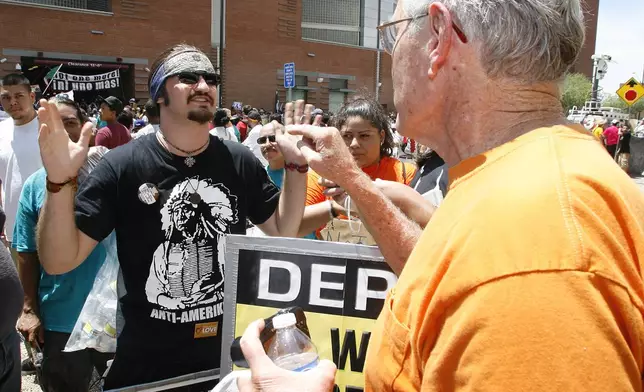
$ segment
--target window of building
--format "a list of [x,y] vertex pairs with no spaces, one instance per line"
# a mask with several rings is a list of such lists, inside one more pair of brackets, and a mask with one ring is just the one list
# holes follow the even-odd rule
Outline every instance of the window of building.
[[[308,97],[308,90],[306,89],[308,86],[308,76],[296,75],[295,80],[295,88],[292,93],[292,98],[295,102],[295,100],[303,100],[307,101]],[[301,89],[302,86],[305,89]]]
[[346,79],[330,79],[329,84],[329,111],[336,114],[345,103],[347,98],[348,82]]
[[302,37],[306,39],[310,39],[352,45],[362,45],[362,0],[303,0],[302,17]]
[[309,91],[305,90],[294,89],[292,93],[292,97],[293,101],[302,100],[307,101],[308,99],[308,92]]
[[0,3],[33,4],[47,6],[65,7],[75,9],[96,11],[111,12],[110,0],[2,0]]

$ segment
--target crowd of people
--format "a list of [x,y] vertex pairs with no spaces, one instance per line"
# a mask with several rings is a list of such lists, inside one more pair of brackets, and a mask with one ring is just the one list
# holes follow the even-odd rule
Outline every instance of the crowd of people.
[[[580,125],[566,122],[559,99],[559,81],[576,60],[585,38],[580,1],[548,3],[526,0],[521,8],[506,2],[403,0],[397,3],[394,21],[381,26],[382,48],[391,54],[397,116],[395,124],[376,100],[356,96],[332,116],[301,101],[286,104],[284,114],[263,113],[247,105],[239,111],[215,107],[220,79],[208,57],[199,49],[182,43],[167,49],[150,68],[148,101],[141,110],[133,101],[127,107],[116,97],[106,97],[90,116],[74,101],[61,97],[36,102],[28,80],[18,73],[3,77],[0,88],[0,102],[11,118],[0,123],[0,164],[5,248],[0,246],[0,345],[0,390],[12,392],[20,389],[19,331],[29,345],[43,349],[41,386],[47,391],[86,391],[94,368],[105,375],[105,390],[147,383],[220,367],[224,289],[224,237],[230,233],[305,238],[376,245],[400,280],[387,297],[370,341],[365,367],[366,391],[641,390],[644,367],[644,281],[640,264],[644,257],[644,195],[615,162],[615,127],[601,131],[603,146]],[[125,292],[119,301],[125,322],[114,354],[106,355],[90,350],[61,352],[106,254],[104,240],[114,232]],[[237,381],[240,391],[332,391],[336,368],[327,360],[305,373],[287,372],[270,362],[258,337],[264,325],[260,320],[248,326],[241,344],[251,371]],[[417,163],[398,158],[402,147],[418,149]],[[213,384],[176,390],[194,391],[212,388]]]
[[630,148],[631,138],[633,135],[633,131],[627,121],[613,120],[609,122],[602,119],[594,122],[591,127],[592,133],[605,147],[611,157],[615,159],[625,172],[629,173]]
[[[3,139],[3,203],[7,216],[5,243],[13,253],[25,298],[17,326],[31,350],[42,351],[42,364],[26,358],[21,365],[23,372],[39,367],[39,381],[45,391],[87,391],[94,368],[103,375],[109,359],[115,359],[106,379],[105,388],[123,387],[157,380],[219,366],[211,346],[194,340],[187,330],[195,323],[180,328],[152,319],[146,308],[156,308],[159,312],[203,307],[223,300],[223,268],[222,237],[226,234],[275,235],[351,242],[376,245],[355,211],[346,210],[346,192],[336,190],[308,166],[297,146],[284,142],[284,124],[301,124],[338,129],[360,168],[395,200],[400,198],[399,206],[424,227],[446,193],[446,165],[440,158],[426,159],[419,172],[415,163],[400,161],[396,155],[402,140],[381,104],[370,98],[353,98],[334,117],[301,102],[287,105],[287,113],[267,113],[245,105],[239,112],[224,108],[211,109],[216,82],[210,80],[212,64],[204,60],[197,70],[162,75],[160,65],[199,51],[195,48],[178,44],[161,57],[149,83],[152,97],[141,110],[133,100],[126,107],[118,97],[104,97],[96,109],[81,105],[62,95],[35,103],[28,79],[17,73],[2,78],[2,103],[12,118],[1,123]],[[119,338],[116,356],[91,350],[63,352],[96,275],[107,254],[103,241],[113,230],[116,234],[119,258],[128,295],[122,299],[126,326]],[[185,331],[163,349],[143,342],[149,326],[168,336]],[[426,189],[427,201],[419,193],[413,204],[401,199],[410,187]],[[170,86],[155,86],[156,77],[181,90],[177,102],[188,101],[188,107],[170,99]],[[202,143],[191,145],[184,132],[205,130],[209,131]],[[221,315],[213,311],[205,321],[220,323]],[[150,273],[143,283],[137,279],[142,271]],[[151,358],[165,359],[149,366]],[[195,359],[186,362],[179,352]],[[352,219],[359,229],[346,224]],[[166,359],[173,352],[177,360]]]

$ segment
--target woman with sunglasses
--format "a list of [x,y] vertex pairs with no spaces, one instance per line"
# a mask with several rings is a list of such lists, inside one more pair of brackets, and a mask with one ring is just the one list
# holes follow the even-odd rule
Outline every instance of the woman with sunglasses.
[[[331,125],[339,130],[354,159],[362,169],[366,173],[374,180],[378,179],[391,181],[408,185],[410,184],[416,172],[415,164],[404,163],[392,157],[394,142],[387,115],[383,107],[373,99],[365,98],[358,98],[342,107],[336,116],[332,118]],[[315,172],[309,171],[307,186],[307,198],[305,211],[299,233],[302,238],[315,231],[317,239],[322,239],[321,230],[331,221],[335,218],[346,219],[347,212],[342,204],[342,196],[333,199],[325,194],[324,180]]]
[[262,129],[262,119],[259,111],[253,109],[248,115],[248,127],[249,131],[246,139],[242,142],[246,147],[250,149],[263,165],[266,166],[268,163],[261,153],[260,147],[257,143],[260,133]]
[[280,190],[282,188],[285,171],[285,161],[283,156],[280,151],[276,141],[275,130],[271,127],[263,127],[257,140],[257,144],[260,146],[261,154],[268,163],[266,170],[270,178]]

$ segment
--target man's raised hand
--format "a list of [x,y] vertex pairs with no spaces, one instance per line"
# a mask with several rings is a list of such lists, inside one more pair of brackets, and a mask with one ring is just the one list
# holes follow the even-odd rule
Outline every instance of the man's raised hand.
[[332,181],[342,187],[354,178],[356,173],[360,172],[353,158],[340,133],[336,128],[302,124],[297,124],[293,125],[287,125],[286,130],[293,135],[300,135],[303,137],[299,144],[300,150],[310,166],[314,170],[321,176]]
[[309,123],[312,110],[312,105],[306,105],[302,99],[295,102],[290,102],[285,105],[284,123],[287,126],[285,127],[275,121],[265,126],[274,128],[278,145],[287,163],[293,163],[299,165],[306,165],[307,163],[299,148],[301,138],[293,135],[288,132],[288,127],[291,126]]
[[63,183],[77,176],[79,171],[86,159],[89,148],[89,143],[92,131],[92,123],[88,122],[83,126],[79,141],[75,142],[71,141],[65,129],[56,105],[43,99],[40,102],[40,107],[38,111],[38,115],[40,122],[40,131],[38,139],[42,159],[49,181],[56,183]]

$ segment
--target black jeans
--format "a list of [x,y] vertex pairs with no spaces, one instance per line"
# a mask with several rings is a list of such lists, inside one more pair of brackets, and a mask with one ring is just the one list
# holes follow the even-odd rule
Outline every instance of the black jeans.
[[21,372],[20,349],[19,345],[20,341],[19,335],[16,331],[12,331],[9,336],[5,337],[0,342],[0,391],[5,392],[20,392],[21,386]]
[[107,361],[113,358],[113,354],[104,354],[92,349],[86,349],[81,351],[69,352],[63,352],[65,346],[70,335],[71,334],[51,331],[45,331],[43,352],[42,373],[42,378],[41,382],[44,392],[87,392],[89,388],[94,368],[98,371],[99,375],[103,375],[107,366]]
[[[197,372],[201,370],[210,368],[207,365],[198,363],[194,364],[194,359],[187,355],[179,355],[175,358],[171,353],[160,358],[152,356],[147,357],[136,354],[132,355],[117,353],[111,368],[105,381],[104,390],[108,390],[133,386],[138,386]],[[211,391],[213,387],[217,384],[216,380],[194,385],[174,388],[165,390],[163,392],[204,392]]]

